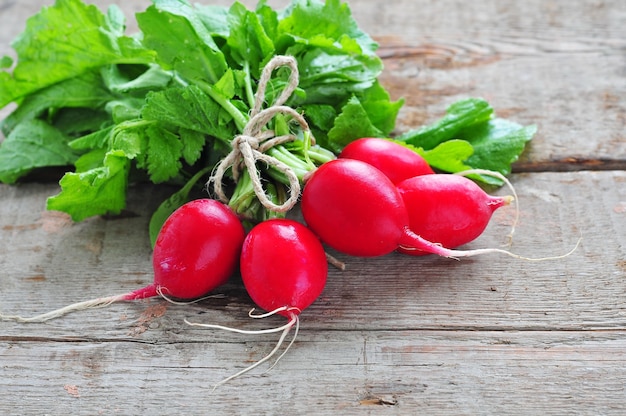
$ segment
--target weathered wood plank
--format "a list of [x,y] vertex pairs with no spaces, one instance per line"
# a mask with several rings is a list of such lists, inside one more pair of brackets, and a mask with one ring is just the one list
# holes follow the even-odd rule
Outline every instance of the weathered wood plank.
[[435,415],[538,414],[619,415],[626,411],[624,399],[626,332],[594,331],[584,334],[558,331],[542,332],[383,331],[374,333],[358,331],[317,332],[303,329],[296,344],[272,371],[266,374],[260,369],[211,391],[213,384],[265,355],[274,346],[271,339],[223,342],[215,342],[209,335],[204,342],[145,344],[129,342],[0,342],[1,369],[0,390],[4,392],[0,412],[7,415],[52,414],[92,415],[97,414],[283,414],[288,408],[290,414],[424,414]]
[[[624,256],[624,172],[577,173],[514,175],[522,203],[522,218],[514,247],[533,255],[569,247],[581,231],[585,239],[580,250],[564,261],[533,264],[492,257],[458,262],[426,258],[415,259],[397,256],[348,262],[347,272],[334,271],[323,298],[304,314],[299,340],[267,378],[254,372],[210,394],[211,385],[267,353],[276,337],[250,337],[185,327],[182,318],[254,328],[279,324],[279,320],[251,323],[244,315],[250,305],[236,281],[230,285],[224,299],[208,300],[196,305],[174,306],[159,302],[126,304],[96,311],[78,313],[40,326],[0,322],[0,390],[10,393],[0,409],[5,414],[40,414],[50,410],[72,414],[167,413],[212,411],[237,414],[243,410],[275,414],[288,405],[296,412],[373,414],[379,412],[445,414],[622,414],[624,410]],[[77,225],[42,212],[42,202],[52,185],[27,184],[17,188],[2,186],[2,201],[15,201],[2,215],[2,270],[12,270],[1,279],[2,309],[39,311],[76,300],[77,295],[97,296],[116,286],[131,289],[149,281],[149,258],[145,243],[146,212],[154,202],[146,188],[132,193],[131,209],[140,215],[115,221],[95,220]],[[497,244],[510,223],[510,213],[495,218],[494,225],[480,244]],[[67,256],[63,244],[71,244],[75,254]]]
[[[481,96],[489,100],[500,115],[525,124],[538,124],[538,135],[517,165],[517,170],[623,169],[626,152],[626,77],[623,70],[626,60],[625,5],[608,2],[552,2],[532,1],[523,3],[506,1],[473,3],[455,7],[446,2],[426,6],[421,2],[411,2],[401,14],[378,5],[375,17],[378,24],[372,26],[381,36],[381,56],[386,57],[385,85],[396,95],[408,99],[397,129],[403,131],[433,119],[435,114],[442,114],[446,105],[462,96]],[[368,14],[367,9],[358,8],[357,13]],[[395,28],[392,32],[384,30],[389,27]]]

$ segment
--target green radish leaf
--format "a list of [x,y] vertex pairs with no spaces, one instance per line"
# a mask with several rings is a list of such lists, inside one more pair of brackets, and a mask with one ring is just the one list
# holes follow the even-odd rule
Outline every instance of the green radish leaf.
[[130,161],[120,149],[106,153],[102,165],[82,172],[67,172],[60,181],[61,192],[47,199],[47,209],[68,212],[74,221],[80,221],[88,217],[105,213],[119,214],[126,204],[126,188]]
[[101,167],[106,156],[107,152],[105,149],[94,149],[82,155],[76,160],[75,165],[77,173],[84,172]]
[[76,77],[65,80],[40,90],[38,94],[27,96],[16,110],[1,122],[1,127],[4,134],[8,135],[15,126],[32,119],[39,117],[49,109],[68,108],[103,108],[106,103],[116,98],[105,86],[100,75],[97,71],[88,71]]
[[143,44],[157,52],[157,61],[164,69],[173,70],[188,79],[205,81],[211,83],[217,82],[228,68],[228,65],[223,52],[216,44],[207,28],[203,23],[203,17],[191,4],[184,0],[154,0],[154,4],[145,11],[137,14],[136,18],[143,35]]
[[173,82],[174,74],[169,71],[166,71],[157,65],[152,64],[147,67],[143,65],[111,65],[103,68],[100,72],[104,82],[109,91],[119,95],[115,98],[119,98],[120,95],[128,94],[134,97],[139,96],[141,99],[145,93],[166,88]]
[[228,21],[230,28],[227,44],[230,48],[230,51],[233,58],[242,68],[249,67],[252,75],[258,78],[264,66],[274,54],[274,44],[267,34],[259,18],[255,12],[247,10],[242,4],[235,2],[229,10]]
[[460,100],[449,106],[444,116],[436,122],[405,133],[396,138],[415,146],[428,150],[432,149],[442,142],[456,138],[459,132],[463,129],[473,125],[479,123],[489,120],[493,114],[493,109],[489,103],[482,99],[478,98],[471,98]]
[[12,44],[17,53],[17,63],[11,73],[4,71],[0,72],[0,108],[29,94],[62,81],[79,76],[89,70],[113,63],[148,63],[153,61],[154,53],[141,45],[136,39],[124,36],[120,31],[123,27],[123,23],[111,20],[112,16],[119,18],[121,12],[105,15],[92,5],[86,5],[79,0],[58,0],[53,6],[42,8],[40,12],[28,19],[25,30]]
[[390,95],[377,81],[374,85],[366,90],[359,96],[361,103],[367,114],[371,122],[384,136],[388,136],[395,127],[395,121],[400,110],[404,103],[404,98],[394,102],[390,101]]
[[182,157],[187,164],[193,165],[200,159],[202,151],[205,145],[205,135],[194,130],[182,128],[178,131],[183,145],[182,152]]
[[511,173],[511,164],[516,161],[524,149],[528,141],[532,139],[537,130],[536,126],[532,125],[525,127],[513,122],[498,118],[485,122],[460,131],[459,138],[468,141],[474,149],[474,154],[467,159],[467,164],[475,168],[486,169],[496,171],[506,176]]
[[[483,169],[498,172],[506,176],[511,173],[511,164],[516,161],[536,132],[536,125],[524,126],[495,116],[492,107],[481,98],[470,98],[458,101],[451,105],[444,116],[433,123],[408,132],[398,137],[397,141],[410,145],[427,160],[430,165],[442,171],[454,173],[469,169]],[[496,177],[485,175],[473,175],[472,178],[491,185],[502,186],[503,182]]]
[[278,35],[290,38],[294,42],[321,49],[340,51],[347,55],[374,55],[378,45],[369,35],[361,30],[352,16],[348,4],[337,0],[326,0],[325,2],[305,1],[295,1],[289,10],[289,14],[278,23]]
[[[298,64],[300,68],[300,81],[299,86],[305,93],[304,99],[294,95],[290,101],[291,105],[300,105],[312,103],[331,103],[344,102],[355,94],[361,93],[375,85],[376,79],[382,71],[383,67],[382,61],[377,56],[363,55],[343,55],[331,54],[322,49],[313,49],[304,51],[298,54]],[[286,53],[298,53],[296,47]]]
[[161,183],[177,176],[178,173],[182,166],[180,159],[182,155],[183,145],[178,135],[154,125],[150,125],[146,131],[148,138],[148,145],[146,163],[147,170],[153,183]]
[[191,85],[183,88],[171,88],[158,92],[147,94],[146,104],[142,111],[142,115],[145,120],[157,121],[161,124],[175,128],[183,128],[206,134],[220,139],[229,144],[237,131],[232,122],[232,117],[215,101],[196,86]]
[[108,143],[110,142],[112,133],[114,129],[114,126],[109,126],[104,128],[83,136],[71,141],[68,145],[73,149],[78,150],[101,149],[108,147]]
[[442,143],[430,150],[417,149],[417,151],[428,163],[432,167],[442,171],[454,173],[473,168],[464,162],[474,153],[474,148],[468,142],[461,140],[451,140]]
[[367,137],[381,137],[385,135],[375,126],[371,122],[366,111],[357,97],[352,97],[344,107],[336,119],[333,127],[328,133],[328,138],[329,144],[335,152],[339,153],[348,143],[358,138]]
[[29,120],[16,126],[4,141],[0,143],[0,181],[7,183],[14,183],[21,177],[36,168],[52,166],[68,166],[76,161],[79,155],[68,146],[69,138],[59,130],[40,120]]

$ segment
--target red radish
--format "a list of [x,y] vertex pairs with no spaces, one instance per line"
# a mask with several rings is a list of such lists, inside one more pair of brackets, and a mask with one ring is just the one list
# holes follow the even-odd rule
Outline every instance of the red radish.
[[9,319],[25,322],[40,322],[55,318],[73,311],[107,306],[115,302],[143,299],[161,295],[181,299],[193,299],[198,298],[224,283],[235,271],[245,235],[244,227],[232,210],[221,202],[209,199],[199,199],[187,203],[171,214],[162,227],[156,241],[153,256],[154,280],[150,285],[128,293],[79,302],[51,312],[28,318],[0,315],[0,319]]
[[337,159],[326,163],[317,168],[307,180],[302,194],[301,209],[305,222],[323,241],[336,250],[349,255],[366,257],[383,255],[396,250],[408,229],[408,216],[401,197],[394,185],[380,170],[364,162],[352,159]]
[[401,181],[412,177],[434,173],[433,169],[427,163],[424,158],[414,151],[402,145],[387,139],[375,138],[362,138],[351,142],[345,147],[339,155],[340,158],[356,159],[367,163],[377,168],[381,171],[395,184]]
[[[396,186],[402,197],[409,214],[409,226],[411,230],[428,240],[438,243],[447,248],[454,248],[472,241],[482,234],[489,222],[495,210],[511,202],[514,198],[510,196],[503,197],[487,195],[474,181],[462,176],[445,174],[436,174],[425,176],[418,176],[401,181]],[[400,247],[399,251],[408,254],[418,255],[429,254],[418,250],[405,250]]]
[[378,169],[364,162],[351,159],[337,159],[325,163],[315,170],[308,179],[303,190],[301,208],[305,222],[324,242],[335,249],[348,255],[368,257],[385,255],[401,247],[410,250],[418,250],[447,257],[467,257],[487,253],[499,252],[518,258],[525,258],[500,249],[453,250],[427,240],[413,232],[409,226],[409,215],[400,193],[392,182]]
[[284,316],[289,317],[302,311],[317,299],[324,287],[328,270],[325,252],[318,238],[304,225],[295,221],[286,219],[275,219],[265,221],[255,226],[245,239],[241,256],[240,266],[243,283],[253,301],[266,311],[272,311],[282,307],[288,308],[278,313]]
[[237,216],[227,205],[213,199],[199,199],[184,204],[168,218],[162,227],[156,241],[153,255],[154,283],[157,291],[176,298],[193,299],[204,295],[215,288],[224,284],[236,269],[245,235],[244,227]]
[[217,384],[224,383],[254,368],[271,358],[278,350],[290,330],[295,326],[297,335],[299,323],[299,314],[316,300],[323,291],[326,281],[328,269],[325,251],[319,239],[303,224],[289,219],[269,219],[255,226],[246,237],[243,245],[240,262],[240,267],[243,283],[249,295],[256,304],[270,313],[259,315],[249,315],[260,319],[277,313],[289,319],[288,323],[280,327],[261,331],[248,331],[216,325],[186,322],[190,325],[218,329],[223,329],[246,334],[256,334],[282,331],[282,335],[274,349],[265,357],[234,375]]

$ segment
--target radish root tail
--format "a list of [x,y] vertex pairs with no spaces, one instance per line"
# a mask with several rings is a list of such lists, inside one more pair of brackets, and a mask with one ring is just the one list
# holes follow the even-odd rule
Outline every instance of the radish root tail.
[[252,370],[271,359],[278,352],[291,330],[295,328],[293,337],[285,349],[265,372],[270,371],[287,352],[295,341],[299,330],[299,315],[300,311],[298,308],[284,306],[264,314],[254,314],[254,308],[249,313],[250,318],[260,319],[272,316],[280,312],[289,312],[289,321],[284,325],[274,328],[259,330],[244,330],[220,325],[197,323],[184,319],[185,323],[192,326],[214,329],[224,330],[237,333],[255,335],[281,332],[281,335],[274,348],[264,357],[247,367],[215,384],[213,388],[213,391],[218,387]]
[[176,305],[187,305],[197,303],[207,299],[223,298],[226,296],[223,294],[213,294],[209,295],[199,298],[188,301],[184,301],[176,300],[163,292],[168,289],[160,286],[156,288],[157,295],[169,303]]
[[326,256],[327,262],[336,268],[341,271],[345,271],[346,266],[344,262],[341,261],[327,252],[326,251]]
[[[440,245],[432,243],[431,249],[431,253],[444,257],[458,260],[463,257],[471,257],[479,255],[494,253],[504,254],[517,259],[534,262],[547,261],[562,259],[568,257],[576,251],[582,242],[582,237],[580,237],[575,245],[571,250],[564,254],[560,255],[535,258],[519,255],[503,249],[489,248],[466,250],[448,249]],[[406,250],[416,250],[416,248],[407,246],[400,246]]]
[[114,303],[125,299],[126,294],[122,295],[117,295],[106,297],[102,297],[90,300],[79,302],[42,314],[30,317],[24,317],[17,315],[8,315],[0,314],[0,320],[10,321],[10,320],[23,323],[34,322],[44,322],[67,314],[71,312],[89,309],[106,307]]

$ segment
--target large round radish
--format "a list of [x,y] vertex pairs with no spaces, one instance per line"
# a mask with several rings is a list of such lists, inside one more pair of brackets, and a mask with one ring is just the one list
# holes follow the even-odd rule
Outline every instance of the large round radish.
[[337,159],[321,165],[308,179],[302,193],[301,208],[304,220],[311,229],[327,244],[338,251],[349,255],[366,257],[383,255],[396,250],[408,226],[408,216],[402,198],[391,181],[379,170],[364,162],[352,159]]
[[435,173],[422,156],[408,148],[390,140],[378,138],[362,138],[351,142],[345,147],[339,155],[340,158],[356,159],[367,163],[377,168],[387,176],[394,184],[411,177]]
[[301,209],[305,222],[324,242],[335,249],[348,255],[368,257],[385,255],[401,247],[410,250],[418,250],[447,257],[466,257],[491,252],[500,252],[511,254],[504,250],[494,249],[458,250],[449,249],[423,238],[412,231],[409,226],[409,216],[401,194],[389,178],[376,168],[364,162],[351,159],[337,159],[321,165],[307,181],[302,194]]
[[0,315],[0,319],[7,319],[25,322],[40,322],[55,318],[73,311],[106,306],[115,302],[142,299],[158,296],[165,296],[183,299],[193,299],[198,298],[226,282],[236,269],[245,235],[244,229],[238,218],[230,208],[221,202],[209,199],[199,199],[187,203],[175,211],[165,222],[157,238],[153,255],[154,283],[128,293],[94,299],[77,303],[43,314],[28,318],[17,316]]
[[303,224],[287,219],[274,219],[265,221],[255,226],[247,236],[244,242],[241,255],[240,268],[242,279],[247,292],[255,303],[266,311],[272,311],[282,307],[287,308],[279,313],[286,316],[302,311],[317,299],[325,285],[328,268],[325,252],[319,239]]
[[[396,184],[409,214],[409,226],[411,230],[428,240],[438,243],[448,248],[454,248],[472,241],[482,234],[489,222],[495,210],[511,202],[512,197],[491,196],[482,190],[474,181],[462,176],[446,174],[436,174],[425,176],[419,176],[407,179]],[[414,255],[427,254],[419,250],[406,250],[399,248],[401,252]]]

